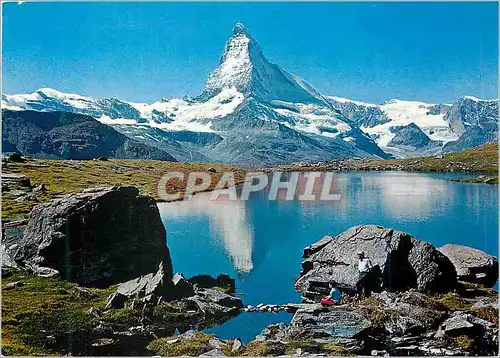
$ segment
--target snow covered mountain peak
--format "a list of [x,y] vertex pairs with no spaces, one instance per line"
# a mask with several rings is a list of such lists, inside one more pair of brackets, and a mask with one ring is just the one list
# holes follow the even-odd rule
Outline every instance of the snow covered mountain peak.
[[277,65],[268,61],[259,45],[242,24],[238,23],[233,28],[232,35],[226,43],[219,64],[215,70],[209,74],[205,89],[199,99],[206,100],[229,88],[234,87],[248,98],[252,97],[264,103],[271,103],[275,101],[282,101],[306,103],[322,103],[328,105],[328,101],[303,80],[285,71]]
[[245,35],[248,36],[249,34],[247,30],[242,23],[236,23],[232,30],[233,36],[241,35]]
[[258,45],[251,38],[248,33],[241,24],[236,24],[233,30],[233,34],[230,39],[226,42],[225,47],[218,66],[209,76],[205,88],[205,93],[209,98],[227,88],[235,87],[242,92],[248,92],[250,84],[253,66],[252,62],[259,61],[257,58],[263,55]]

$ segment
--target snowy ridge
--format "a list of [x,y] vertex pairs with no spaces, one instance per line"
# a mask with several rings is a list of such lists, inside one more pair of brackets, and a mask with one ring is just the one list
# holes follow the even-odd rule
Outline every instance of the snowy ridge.
[[391,121],[372,128],[361,128],[366,132],[370,134],[378,134],[380,138],[377,142],[380,146],[385,147],[394,136],[389,129],[394,126],[405,126],[414,123],[432,140],[437,141],[441,141],[444,143],[458,139],[458,136],[451,132],[448,124],[444,119],[444,114],[438,114],[434,115],[429,113],[434,105],[415,101],[391,100],[386,102],[379,107],[387,114]]
[[472,100],[476,102],[496,102],[498,101],[498,97],[497,99],[480,99],[474,96],[472,96],[466,95],[461,98],[466,99]]
[[378,105],[369,103],[357,101],[345,98],[333,96],[327,96],[328,99],[335,102],[346,103],[351,103],[359,106],[374,107],[378,107],[376,106]]

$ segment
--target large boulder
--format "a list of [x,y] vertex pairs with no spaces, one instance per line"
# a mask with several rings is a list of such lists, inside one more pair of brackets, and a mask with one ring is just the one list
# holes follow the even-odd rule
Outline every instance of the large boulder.
[[381,287],[389,291],[404,291],[414,287],[420,291],[442,292],[447,291],[455,287],[457,281],[455,268],[448,258],[439,252],[433,245],[419,240],[407,233],[374,225],[354,226],[336,237],[325,237],[317,243],[305,248],[304,253],[305,260],[302,264],[303,269],[300,276],[295,285],[296,289],[304,294],[317,292],[323,294],[328,281],[336,281],[343,290],[354,290],[358,277],[357,262],[358,264],[357,252],[362,250],[380,273]]
[[496,283],[498,279],[498,262],[497,258],[477,249],[460,245],[448,244],[437,249],[447,257],[448,257],[455,267],[459,280],[469,282],[481,284],[492,288]]
[[65,195],[60,198],[36,206],[32,211],[23,237],[17,242],[17,246],[10,253],[15,262],[33,272],[46,275],[60,274],[65,279],[86,286],[105,287],[157,271],[159,262],[163,262],[163,272],[169,282],[172,278],[172,266],[166,240],[166,233],[154,198],[147,195],[139,195],[138,189],[133,187],[109,187],[84,190],[82,193]]

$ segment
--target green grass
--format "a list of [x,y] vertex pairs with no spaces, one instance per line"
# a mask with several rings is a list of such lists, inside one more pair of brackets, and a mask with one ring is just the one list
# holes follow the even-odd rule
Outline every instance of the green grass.
[[451,311],[467,311],[471,309],[472,305],[471,303],[462,297],[458,294],[454,292],[444,294],[440,295],[433,299],[435,302],[443,304],[446,307]]
[[[486,174],[490,177],[494,177],[498,184],[498,143],[486,144],[476,148],[468,149],[455,153],[451,153],[441,156],[434,156],[402,159],[382,160],[367,160],[359,161],[347,160],[343,163],[351,170],[364,170],[368,171],[373,170],[398,170],[401,166],[405,171],[428,172],[461,172],[465,171]],[[285,165],[279,167],[280,170],[287,171],[312,171],[328,170],[328,165],[323,167]],[[472,179],[464,179],[464,181],[472,181]]]
[[[195,337],[191,339],[187,339],[176,337],[161,338],[153,340],[147,347],[150,351],[157,355],[166,356],[198,356],[205,352],[206,352],[212,349],[208,344],[209,340],[214,336],[197,331]],[[169,341],[175,340],[179,340],[173,343],[169,343]]]
[[94,318],[88,314],[88,310],[91,306],[98,307],[102,306],[111,290],[103,290],[91,289],[92,295],[84,296],[76,289],[74,284],[57,279],[50,279],[21,273],[17,273],[12,276],[2,280],[2,284],[17,281],[21,281],[25,284],[20,287],[2,292],[2,346],[7,355],[29,355],[64,354],[65,350],[59,350],[51,345],[46,336],[54,336],[60,339],[70,336],[75,337],[73,344],[79,344],[77,337],[84,336],[94,322]]
[[[93,333],[93,329],[102,322],[109,327],[128,327],[140,325],[141,311],[127,308],[104,311],[104,307],[108,296],[116,290],[116,285],[106,289],[88,289],[91,293],[83,293],[77,289],[75,284],[57,278],[45,278],[19,272],[8,278],[2,279],[2,284],[18,281],[24,282],[22,286],[2,292],[2,347],[7,355],[64,355],[68,353],[90,355],[95,353],[91,344],[96,337]],[[181,301],[161,302],[155,309],[153,314],[152,323],[170,329],[193,318],[192,314],[187,313],[188,307]],[[100,313],[100,317],[94,317],[88,313],[90,307],[96,308]]]
[[278,342],[270,342],[266,341],[260,342],[254,341],[249,343],[245,351],[240,355],[247,356],[271,356],[276,355],[276,356],[285,354],[285,344]]
[[348,356],[352,355],[342,346],[334,344],[323,344],[312,341],[304,340],[292,340],[285,342],[266,341],[260,342],[254,341],[249,343],[246,349],[239,355],[248,356],[271,356],[292,355],[296,353],[297,349],[301,348],[303,352],[307,352],[313,354],[318,354],[325,353],[331,356]]
[[358,301],[357,305],[360,309],[363,316],[370,320],[374,328],[383,328],[386,323],[394,317],[401,313],[397,310],[383,307],[383,302],[373,297],[368,297]]
[[[153,195],[158,200],[157,187],[160,178],[165,174],[173,171],[186,173],[193,172],[208,172],[208,168],[214,168],[216,173],[209,172],[212,178],[211,189],[215,187],[223,172],[230,171],[235,172],[235,179],[237,183],[243,182],[245,171],[239,167],[228,165],[222,165],[207,163],[178,163],[148,160],[120,160],[98,161],[54,160],[29,160],[24,163],[4,163],[2,168],[5,173],[22,173],[30,177],[33,186],[44,183],[49,191],[45,193],[35,193],[38,202],[43,202],[51,199],[60,194],[76,193],[90,187],[109,186],[117,185],[137,187],[141,193]],[[37,203],[37,202],[28,202],[18,203],[14,201],[15,197],[3,191],[2,196],[2,218],[13,219],[20,216],[26,216]],[[186,185],[185,181],[171,181],[167,187],[167,191],[171,193],[182,193]]]
[[462,335],[454,338],[453,339],[454,342],[463,349],[467,351],[471,350],[476,344],[476,343],[475,339],[466,335]]
[[497,174],[498,168],[498,143],[492,143],[454,153],[444,154],[442,159],[433,156],[429,157],[412,158],[395,160],[375,160],[370,162],[382,166],[388,166],[401,164],[409,166],[415,170],[420,171],[459,171],[462,166],[470,167],[472,172],[493,173]]

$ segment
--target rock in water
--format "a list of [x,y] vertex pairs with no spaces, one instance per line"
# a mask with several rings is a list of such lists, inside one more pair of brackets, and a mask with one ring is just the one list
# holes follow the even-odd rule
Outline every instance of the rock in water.
[[[300,276],[295,285],[297,290],[303,293],[313,292],[326,283],[333,280],[346,289],[354,289],[358,278],[357,261],[357,252],[363,250],[374,266],[379,266],[383,287],[390,291],[403,291],[413,287],[421,291],[443,292],[455,287],[457,281],[455,268],[448,258],[439,252],[433,245],[419,240],[407,233],[374,225],[354,226],[336,237],[324,238],[318,243],[304,249],[304,256],[308,258],[302,263],[303,269]],[[319,289],[318,293],[325,293]]]
[[172,269],[170,256],[166,243],[166,233],[154,198],[147,195],[139,195],[138,189],[133,187],[90,188],[78,194],[70,194],[43,204],[38,205],[32,210],[23,238],[19,240],[18,245],[13,257],[17,263],[36,273],[52,271],[58,271],[62,277],[85,286],[104,287],[129,280],[158,270],[158,264],[162,261],[166,280],[172,280]]
[[498,279],[498,262],[497,258],[487,254],[480,250],[460,245],[448,244],[437,249],[447,257],[448,257],[455,267],[459,280],[469,282],[478,283],[489,287],[493,287]]

